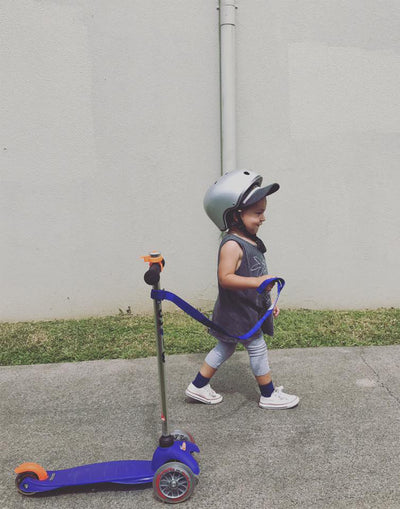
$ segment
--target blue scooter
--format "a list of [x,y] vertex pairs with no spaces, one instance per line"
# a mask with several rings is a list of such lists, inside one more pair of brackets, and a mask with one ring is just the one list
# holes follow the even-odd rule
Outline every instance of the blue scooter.
[[[177,503],[188,499],[194,490],[200,470],[199,466],[192,454],[200,452],[191,435],[179,430],[169,433],[168,429],[164,365],[165,359],[161,300],[153,299],[157,345],[158,371],[159,375],[162,411],[162,434],[159,440],[159,445],[154,452],[152,460],[130,460],[106,462],[86,465],[57,471],[46,470],[41,466],[35,463],[23,463],[15,469],[17,490],[24,495],[32,495],[67,487],[112,483],[123,485],[131,485],[152,483],[155,497],[166,503]],[[153,286],[153,290],[160,290],[159,281],[161,272],[166,262],[159,252],[153,252],[142,258],[149,263],[149,268],[144,277],[146,283]]]

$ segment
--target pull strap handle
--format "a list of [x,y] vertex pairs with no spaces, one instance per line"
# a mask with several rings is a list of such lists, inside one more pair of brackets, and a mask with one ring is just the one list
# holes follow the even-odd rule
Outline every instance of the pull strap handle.
[[271,278],[266,280],[257,288],[257,292],[261,294],[270,283],[277,283],[277,294],[274,302],[269,307],[261,318],[257,322],[246,334],[239,336],[235,336],[226,331],[224,328],[213,322],[198,310],[175,294],[166,290],[159,290],[153,289],[151,292],[151,298],[155,300],[167,300],[173,303],[183,311],[197,321],[211,329],[221,333],[229,337],[243,341],[248,339],[256,332],[260,329],[267,317],[271,315],[276,305],[282,290],[285,285],[284,279],[279,277],[275,278]]

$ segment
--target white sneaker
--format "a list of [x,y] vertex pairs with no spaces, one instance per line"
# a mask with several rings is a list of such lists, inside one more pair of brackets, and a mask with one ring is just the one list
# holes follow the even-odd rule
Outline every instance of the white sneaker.
[[191,382],[185,392],[186,395],[191,398],[197,400],[206,404],[215,404],[219,403],[224,399],[221,395],[216,393],[211,387],[209,383],[204,387],[198,388],[192,384]]
[[270,397],[260,396],[259,407],[266,409],[287,409],[295,407],[299,402],[299,397],[292,395],[287,394],[283,392],[283,386],[276,388]]

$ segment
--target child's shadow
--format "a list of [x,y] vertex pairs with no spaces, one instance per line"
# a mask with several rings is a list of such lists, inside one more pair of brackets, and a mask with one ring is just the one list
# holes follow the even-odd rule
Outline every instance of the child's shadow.
[[257,389],[258,389],[256,381],[250,367],[248,359],[240,359],[234,355],[226,364],[222,366],[216,375],[215,384],[218,389],[228,394],[239,393],[250,401],[257,400]]

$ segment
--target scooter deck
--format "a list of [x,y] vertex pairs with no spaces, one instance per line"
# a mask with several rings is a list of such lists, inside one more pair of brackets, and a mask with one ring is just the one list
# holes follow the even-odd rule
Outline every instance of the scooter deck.
[[154,472],[151,466],[151,461],[139,460],[126,460],[124,461],[116,461],[93,464],[76,467],[70,469],[60,470],[52,472],[48,471],[50,480],[52,477],[57,484],[61,482],[70,485],[87,484],[107,482],[120,482],[125,484],[142,482],[143,483],[152,482]]
[[41,481],[34,479],[26,479],[29,485],[28,491],[40,492],[58,489],[69,486],[79,486],[102,483],[133,484],[143,484],[153,482],[154,472],[151,466],[151,461],[139,460],[126,460],[124,461],[116,461],[85,465],[67,469],[52,471],[48,470],[48,479]]

